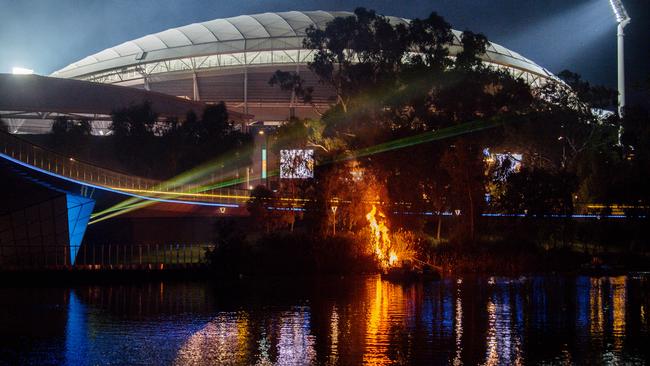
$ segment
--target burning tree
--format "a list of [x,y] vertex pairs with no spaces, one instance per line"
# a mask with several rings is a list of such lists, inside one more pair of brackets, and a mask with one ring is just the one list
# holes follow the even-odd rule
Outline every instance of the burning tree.
[[373,204],[371,210],[365,215],[368,222],[371,233],[371,239],[370,243],[372,251],[376,257],[382,269],[399,266],[400,261],[407,261],[415,259],[415,252],[413,248],[414,241],[414,234],[403,231],[399,231],[392,235],[389,228],[386,224],[388,221],[385,215]]

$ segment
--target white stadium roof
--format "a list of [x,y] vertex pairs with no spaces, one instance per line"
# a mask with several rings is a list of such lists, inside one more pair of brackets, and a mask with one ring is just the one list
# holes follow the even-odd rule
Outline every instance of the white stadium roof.
[[[98,73],[157,62],[191,57],[259,51],[292,50],[301,50],[306,28],[312,25],[319,28],[324,28],[328,22],[337,17],[354,16],[351,12],[305,11],[286,12],[245,15],[222,19],[217,19],[170,29],[120,44],[89,56],[53,73],[52,76],[67,78],[78,78]],[[495,43],[490,43],[484,61],[526,72],[545,78],[554,78],[553,74],[526,58]],[[461,32],[454,30],[454,39],[449,48],[451,56],[457,54],[461,48],[460,36]],[[408,23],[408,19],[388,16],[393,24]]]

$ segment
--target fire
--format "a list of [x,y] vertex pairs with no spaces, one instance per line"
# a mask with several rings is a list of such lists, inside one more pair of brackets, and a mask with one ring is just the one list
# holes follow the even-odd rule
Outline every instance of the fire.
[[391,266],[397,263],[398,258],[396,254],[392,251],[391,250],[389,257],[389,265]]
[[401,230],[391,233],[387,225],[387,217],[373,205],[371,210],[365,215],[371,231],[371,249],[376,256],[378,261],[383,269],[399,266],[401,262],[407,262],[416,258],[416,252],[414,246],[417,240],[415,236],[412,232]]
[[396,265],[398,262],[399,258],[397,254],[391,246],[391,241],[389,229],[385,224],[386,218],[384,214],[377,210],[376,206],[373,204],[371,211],[365,215],[371,229],[373,250],[382,267],[390,267]]

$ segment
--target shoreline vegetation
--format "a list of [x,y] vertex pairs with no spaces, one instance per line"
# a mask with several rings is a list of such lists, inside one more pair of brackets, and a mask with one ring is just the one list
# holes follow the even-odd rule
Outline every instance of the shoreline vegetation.
[[[642,233],[643,222],[631,223],[603,222],[596,220],[585,222],[573,222],[556,225],[545,222],[525,225],[517,220],[510,220],[490,229],[491,235],[483,235],[471,244],[455,243],[447,239],[437,240],[426,231],[420,232],[414,246],[417,259],[442,268],[442,275],[462,275],[513,276],[546,273],[614,274],[629,271],[650,271],[650,253],[637,244],[641,237],[629,233],[636,229],[638,234]],[[242,229],[231,223],[221,226],[221,237],[214,249],[205,254],[208,263],[215,276],[234,277],[268,275],[341,275],[380,273],[381,269],[374,255],[367,250],[368,233],[363,230],[322,236],[314,235],[299,228],[294,231],[259,232],[246,235]],[[601,236],[599,230],[608,225],[610,236]]]
[[[208,281],[216,284],[231,285],[247,281],[268,280],[287,282],[314,279],[342,280],[347,278],[379,275],[380,271],[372,266],[372,257],[361,263],[368,264],[367,270],[356,269],[349,272],[319,272],[311,269],[305,272],[276,270],[268,273],[257,272],[241,273],[230,272],[207,265],[196,265],[161,268],[126,268],[94,269],[76,268],[31,270],[0,270],[0,287],[10,287],[22,285],[43,286],[52,286],[94,283],[145,283],[155,281]],[[564,250],[552,250],[544,253],[515,254],[501,255],[478,253],[451,255],[450,253],[438,255],[438,259],[445,261],[441,278],[488,277],[522,277],[541,275],[568,275],[598,277],[607,277],[650,272],[650,258],[636,256],[612,254],[594,257],[575,253]],[[413,283],[428,283],[436,280],[396,281],[405,285]],[[517,264],[508,260],[502,260],[506,258],[518,261]],[[593,265],[595,257],[600,265]]]
[[[214,248],[206,251],[203,263],[168,265],[113,265],[102,268],[86,266],[48,270],[0,271],[0,286],[11,286],[19,283],[32,284],[88,283],[173,280],[206,280],[224,284],[270,277],[288,281],[312,278],[343,278],[351,276],[376,275],[382,272],[376,257],[369,249],[369,233],[367,229],[340,232],[335,235],[317,235],[309,231],[307,226],[297,225],[292,232],[286,229],[244,231],[252,225],[250,219],[223,219],[215,224],[216,240]],[[415,258],[442,268],[442,277],[489,276],[515,277],[519,276],[563,274],[597,276],[611,276],[650,271],[650,254],[638,245],[639,237],[629,233],[643,234],[643,222],[603,222],[596,220],[566,223],[569,228],[543,222],[533,226],[529,220],[524,225],[520,220],[506,219],[497,225],[493,223],[488,232],[472,243],[454,242],[452,233],[443,233],[443,239],[435,239],[435,229],[419,231],[414,242]],[[614,235],[603,236],[598,233],[604,228]]]

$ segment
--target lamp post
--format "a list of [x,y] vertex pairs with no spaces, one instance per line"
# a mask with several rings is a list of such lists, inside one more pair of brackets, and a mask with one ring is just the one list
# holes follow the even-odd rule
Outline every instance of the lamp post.
[[610,0],[611,5],[618,25],[617,28],[617,62],[618,90],[619,94],[618,99],[619,104],[618,113],[619,117],[622,117],[625,104],[625,84],[624,61],[624,27],[629,23],[631,19],[625,9],[621,0]]
[[338,206],[334,205],[330,207],[333,214],[333,236],[337,235],[336,234],[336,214]]

